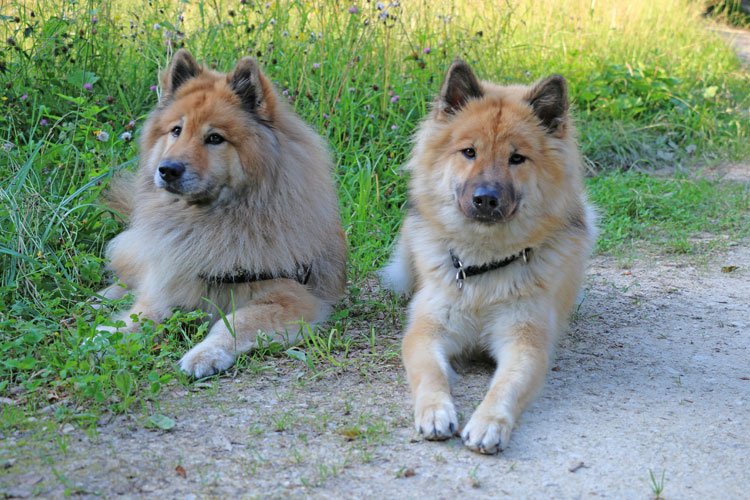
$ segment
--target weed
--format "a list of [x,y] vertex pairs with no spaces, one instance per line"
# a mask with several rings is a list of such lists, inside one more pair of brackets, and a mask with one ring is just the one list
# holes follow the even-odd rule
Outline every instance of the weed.
[[662,471],[661,479],[657,479],[652,470],[650,468],[649,470],[650,486],[655,496],[655,499],[658,500],[661,498],[661,494],[664,490],[665,478],[665,470]]

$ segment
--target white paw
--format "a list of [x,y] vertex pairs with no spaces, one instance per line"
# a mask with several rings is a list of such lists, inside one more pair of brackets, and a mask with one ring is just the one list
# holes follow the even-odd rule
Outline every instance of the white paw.
[[229,352],[222,347],[208,344],[204,341],[191,349],[179,362],[180,369],[190,375],[197,379],[206,377],[227,369],[233,365],[235,358],[233,353]]
[[462,442],[470,449],[485,454],[494,454],[504,449],[508,444],[513,424],[511,419],[500,416],[487,416],[478,411],[473,414],[470,420],[461,433]]
[[458,423],[457,414],[453,403],[449,397],[433,397],[429,398],[420,398],[415,407],[415,426],[417,431],[427,440],[445,440],[451,438],[455,433],[458,428]]

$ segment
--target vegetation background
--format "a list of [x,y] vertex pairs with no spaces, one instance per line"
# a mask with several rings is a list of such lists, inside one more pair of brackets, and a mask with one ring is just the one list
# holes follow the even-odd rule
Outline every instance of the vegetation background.
[[[378,344],[377,332],[366,326],[375,315],[400,318],[402,302],[387,294],[373,294],[373,271],[384,263],[404,213],[406,183],[401,168],[409,149],[411,132],[428,109],[447,67],[457,57],[468,61],[483,79],[526,84],[556,71],[567,77],[589,175],[586,181],[593,201],[600,207],[602,232],[597,251],[626,258],[637,248],[701,255],[726,243],[726,238],[692,238],[697,234],[725,234],[735,241],[748,236],[748,186],[700,176],[706,166],[747,158],[750,147],[750,79],[733,52],[709,29],[702,3],[684,0],[584,0],[531,1],[408,0],[390,3],[363,1],[107,1],[31,0],[4,2],[0,8],[2,43],[0,51],[0,395],[5,403],[0,411],[0,431],[20,425],[37,409],[67,398],[77,404],[57,406],[53,417],[60,422],[93,423],[101,412],[141,412],[149,425],[170,427],[158,412],[159,394],[171,384],[189,384],[176,370],[176,359],[207,332],[196,313],[181,312],[163,325],[145,325],[142,334],[104,349],[93,328],[123,304],[111,303],[95,310],[91,299],[107,279],[102,248],[123,226],[122,219],[102,205],[98,197],[115,171],[136,168],[138,135],[146,115],[159,99],[158,74],[178,47],[185,47],[210,67],[228,71],[239,58],[252,54],[299,114],[328,139],[335,156],[341,209],[350,249],[350,293],[326,330],[311,331],[302,347],[270,345],[240,360],[239,369],[254,370],[263,356],[289,356],[300,362],[309,377],[335,368],[354,346]],[[362,338],[351,325],[363,325],[372,335]]]

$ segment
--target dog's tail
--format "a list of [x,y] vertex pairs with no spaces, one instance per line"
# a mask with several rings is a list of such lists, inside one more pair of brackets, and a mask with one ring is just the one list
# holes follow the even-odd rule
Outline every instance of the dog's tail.
[[133,211],[136,183],[136,176],[135,172],[123,170],[113,176],[109,186],[103,196],[104,201],[109,209],[117,214],[127,218],[131,216]]
[[412,259],[409,251],[401,236],[395,246],[389,262],[386,267],[379,271],[382,284],[387,288],[401,295],[410,295],[414,289],[413,266]]

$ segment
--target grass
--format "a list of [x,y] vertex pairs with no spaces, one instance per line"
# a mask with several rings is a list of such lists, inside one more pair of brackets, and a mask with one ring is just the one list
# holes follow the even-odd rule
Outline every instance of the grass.
[[657,478],[654,473],[651,469],[649,469],[650,487],[655,496],[655,500],[662,499],[661,494],[664,490],[665,476],[665,470],[662,471],[661,478]]
[[[406,194],[402,168],[415,125],[426,112],[449,62],[457,55],[471,63],[482,77],[496,81],[527,83],[555,71],[567,76],[580,130],[580,142],[590,169],[589,190],[602,215],[599,252],[618,252],[646,240],[673,252],[698,252],[703,247],[694,241],[696,233],[726,233],[736,239],[747,235],[748,190],[740,186],[699,180],[692,176],[657,178],[639,171],[744,158],[750,153],[750,86],[733,53],[705,27],[700,4],[681,0],[633,2],[560,0],[542,10],[535,2],[410,1],[378,8],[375,2],[293,1],[246,2],[96,1],[33,0],[3,3],[0,12],[3,45],[0,49],[0,292],[0,396],[14,398],[28,412],[65,400],[53,413],[62,421],[94,422],[98,412],[144,412],[155,426],[170,424],[157,409],[164,387],[189,382],[174,369],[177,358],[207,333],[199,313],[181,312],[162,325],[144,324],[142,332],[104,345],[92,328],[124,305],[116,302],[94,310],[90,300],[105,279],[104,245],[122,228],[122,221],[99,203],[99,195],[115,171],[136,167],[137,137],[146,115],[158,100],[157,75],[175,49],[184,46],[212,67],[228,70],[242,55],[253,54],[299,114],[328,139],[334,152],[342,216],[350,248],[350,294],[335,314],[330,329],[309,332],[303,345],[291,348],[272,343],[238,361],[238,369],[253,372],[274,369],[264,356],[288,356],[304,370],[301,382],[329,371],[358,370],[365,374],[398,358],[395,338],[374,333],[396,326],[404,304],[389,296],[369,296],[368,282],[387,257],[403,215]],[[0,425],[9,429],[19,417],[5,405]]]

